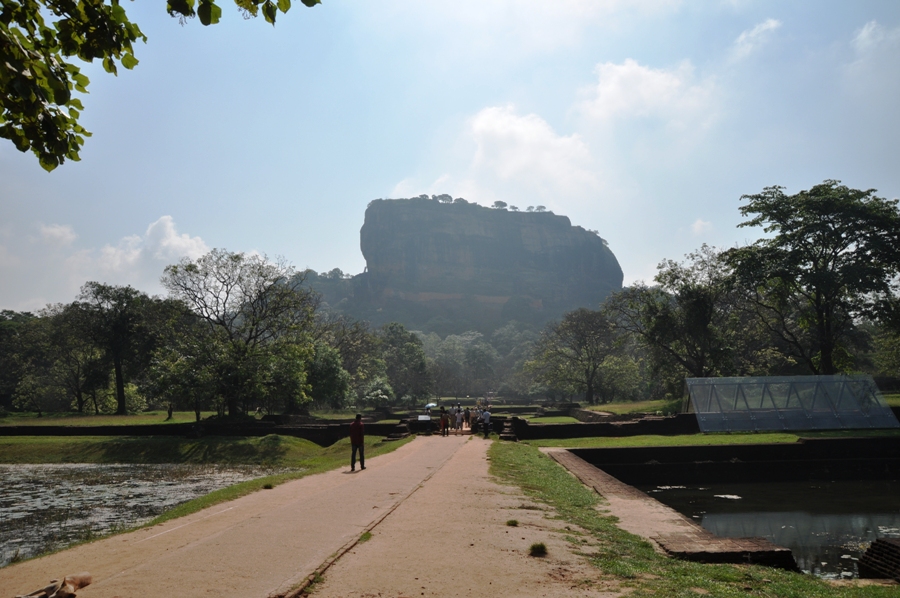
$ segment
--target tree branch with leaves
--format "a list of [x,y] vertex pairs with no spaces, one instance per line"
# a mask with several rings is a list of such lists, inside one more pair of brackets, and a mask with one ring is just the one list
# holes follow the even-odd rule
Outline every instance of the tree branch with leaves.
[[[51,171],[68,159],[78,161],[85,138],[92,135],[78,122],[84,105],[72,92],[87,93],[89,81],[73,59],[88,63],[99,59],[107,73],[117,74],[119,66],[132,70],[138,63],[134,50],[135,42],[148,40],[137,24],[130,21],[120,0],[0,0],[0,137],[10,140],[22,152],[33,151],[43,169]],[[213,0],[170,0],[166,7],[169,14],[183,21],[197,17],[204,26],[219,23],[223,9]],[[285,13],[291,8],[291,0],[234,0],[238,8],[247,17],[261,16],[274,26],[278,12]],[[301,0],[308,8],[319,4],[321,0]]]

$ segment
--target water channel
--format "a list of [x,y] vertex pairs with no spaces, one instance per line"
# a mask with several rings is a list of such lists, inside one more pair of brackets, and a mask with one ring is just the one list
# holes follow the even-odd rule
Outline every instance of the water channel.
[[900,480],[887,481],[851,481],[706,484],[681,486],[638,486],[641,490],[696,521],[713,534],[723,537],[764,537],[777,544],[791,549],[798,566],[805,572],[826,578],[852,578],[858,576],[857,561],[876,538],[900,538]]
[[185,502],[233,484],[278,472],[258,467],[165,464],[159,465],[56,464],[52,465],[0,465],[0,567],[16,561],[148,522],[165,511]]

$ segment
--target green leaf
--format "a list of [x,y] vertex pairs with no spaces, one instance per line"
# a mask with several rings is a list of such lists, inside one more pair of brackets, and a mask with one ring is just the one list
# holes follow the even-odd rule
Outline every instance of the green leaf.
[[301,0],[304,5],[311,8],[312,7],[316,6],[317,4],[321,4],[321,0]]
[[127,69],[132,69],[139,63],[138,59],[134,57],[134,55],[130,53],[127,53],[122,56],[121,60],[121,64]]
[[194,0],[169,0],[167,4],[167,9],[170,15],[179,14],[185,16],[193,16],[194,12],[193,8]]
[[277,7],[270,0],[266,0],[262,7],[263,14],[266,21],[274,25],[276,20],[277,12]]
[[291,7],[291,0],[278,0],[277,6],[282,13],[287,13]]
[[42,155],[39,157],[39,161],[42,168],[48,172],[53,171],[59,164],[59,159],[54,156],[50,155]]
[[102,63],[103,67],[108,73],[117,74],[117,69],[114,60],[109,56],[104,56]]
[[111,14],[115,22],[119,24],[124,24],[129,22],[124,7],[118,4],[114,4],[111,8]]
[[74,84],[76,90],[83,93],[88,93],[87,88],[90,82],[89,78],[77,71],[72,77]]
[[217,24],[221,17],[222,12],[220,7],[210,1],[204,2],[198,7],[197,13],[200,20],[203,25]]

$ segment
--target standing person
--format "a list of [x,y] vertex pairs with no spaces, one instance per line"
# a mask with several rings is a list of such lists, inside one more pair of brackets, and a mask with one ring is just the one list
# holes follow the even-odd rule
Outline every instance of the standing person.
[[458,408],[456,412],[455,423],[455,428],[457,436],[462,432],[463,412]]
[[365,471],[364,458],[364,426],[361,414],[356,414],[355,421],[350,424],[350,439],[352,448],[351,457],[351,472],[355,471],[355,467],[357,451],[359,452],[360,469]]
[[481,418],[484,426],[484,438],[487,439],[489,438],[491,430],[490,421],[491,415],[489,406],[482,412]]
[[471,429],[471,413],[469,407],[467,406],[464,411],[464,419],[465,427]]
[[449,432],[449,415],[442,405],[440,413],[440,427],[442,436],[448,436]]

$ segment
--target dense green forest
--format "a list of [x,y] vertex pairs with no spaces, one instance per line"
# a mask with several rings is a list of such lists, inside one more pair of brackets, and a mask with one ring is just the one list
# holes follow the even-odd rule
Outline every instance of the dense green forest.
[[329,302],[349,280],[340,270],[295,272],[289,265],[259,256],[215,250],[202,257],[167,266],[161,280],[169,296],[153,297],[133,288],[87,282],[73,303],[50,305],[36,313],[0,312],[0,409],[38,412],[126,413],[165,406],[235,416],[259,410],[268,413],[295,413],[307,410],[420,405],[433,396],[474,397],[490,393],[511,400],[576,400],[592,403],[681,397],[685,377],[867,372],[875,375],[886,388],[897,384],[900,367],[900,217],[896,201],[829,181],[789,197],[777,186],[743,198],[744,226],[762,227],[766,236],[747,246],[721,250],[704,245],[681,261],[663,260],[652,285],[636,284],[610,296],[602,305],[574,310],[543,328],[511,320],[493,330],[448,334],[410,330],[397,321],[375,327],[342,311],[340,302]]

